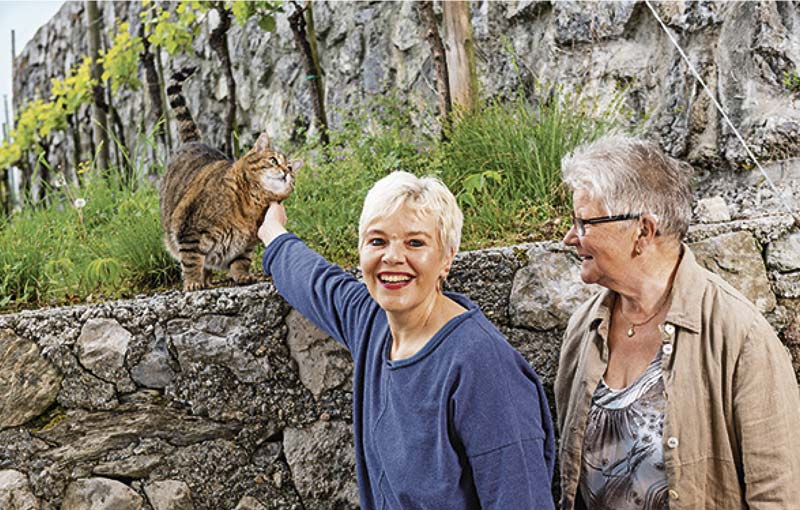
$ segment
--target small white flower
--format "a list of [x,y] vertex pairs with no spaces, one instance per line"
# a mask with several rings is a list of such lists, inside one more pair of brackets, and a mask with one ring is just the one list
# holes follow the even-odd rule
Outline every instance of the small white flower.
[[66,185],[66,183],[65,179],[63,175],[59,174],[60,175],[57,175],[52,185],[56,188],[60,188]]
[[82,198],[79,198],[74,201],[74,206],[78,209],[79,209],[83,208],[86,204],[86,200]]

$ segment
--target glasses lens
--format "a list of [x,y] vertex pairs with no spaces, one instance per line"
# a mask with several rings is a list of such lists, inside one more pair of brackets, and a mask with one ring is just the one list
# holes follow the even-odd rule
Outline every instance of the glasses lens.
[[583,236],[585,233],[584,224],[581,218],[579,218],[573,215],[572,218],[572,223],[576,231],[579,236]]

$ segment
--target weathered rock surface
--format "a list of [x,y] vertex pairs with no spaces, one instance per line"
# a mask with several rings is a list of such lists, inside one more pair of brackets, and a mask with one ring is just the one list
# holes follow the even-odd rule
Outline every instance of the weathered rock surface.
[[0,507],[4,510],[40,510],[41,504],[39,500],[32,492],[26,476],[17,470],[8,470],[0,470]]
[[128,377],[124,369],[125,355],[132,336],[128,331],[121,327],[115,319],[91,319],[85,324],[77,341],[77,354],[81,365],[99,378],[107,382],[115,382]]
[[572,310],[601,289],[583,284],[580,278],[580,262],[574,255],[566,250],[550,251],[541,246],[535,246],[528,251],[529,264],[516,273],[510,296],[511,323],[515,326],[546,330],[565,327]]
[[154,510],[193,510],[194,506],[192,501],[191,492],[187,484],[181,481],[173,480],[165,480],[151,483],[145,486],[145,492],[150,503]]
[[320,421],[305,429],[287,428],[284,433],[284,445],[287,461],[291,469],[294,482],[305,503],[314,508],[359,508],[358,489],[353,479],[342,476],[355,471],[355,457],[350,426],[345,423],[333,421]]
[[241,499],[239,503],[234,510],[266,510],[266,507],[263,505],[256,499],[250,496],[246,496]]
[[731,220],[730,212],[727,205],[721,196],[713,197],[699,200],[696,209],[696,219],[702,223],[712,223],[727,222]]
[[143,500],[136,492],[126,485],[118,481],[104,478],[91,478],[87,479],[79,479],[68,486],[61,510],[106,510],[110,509],[121,510],[141,510],[143,506]]
[[348,351],[315,326],[298,312],[293,310],[286,319],[288,329],[287,342],[292,358],[297,364],[299,377],[305,387],[311,391],[315,398],[319,398],[324,391],[345,385],[352,379],[352,360]]
[[55,369],[41,356],[39,348],[36,343],[19,337],[12,330],[0,329],[0,389],[0,428],[18,426],[41,414],[55,402],[60,388],[61,377]]
[[753,236],[745,232],[735,232],[690,245],[699,264],[709,270],[720,275],[729,283],[743,294],[763,313],[773,310],[776,304],[776,299],[768,280],[760,248]]
[[769,244],[767,248],[767,264],[770,269],[774,269],[783,273],[787,273],[795,271],[800,271],[800,233],[796,232],[784,238]]

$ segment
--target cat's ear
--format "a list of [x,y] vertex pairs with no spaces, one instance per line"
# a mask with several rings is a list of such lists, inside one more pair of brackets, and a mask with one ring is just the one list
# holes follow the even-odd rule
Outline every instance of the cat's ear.
[[297,172],[302,166],[304,162],[302,159],[298,159],[290,162],[290,166],[292,170],[292,171]]
[[266,132],[262,132],[259,136],[256,142],[254,149],[257,152],[264,152],[271,149],[271,142],[269,137]]

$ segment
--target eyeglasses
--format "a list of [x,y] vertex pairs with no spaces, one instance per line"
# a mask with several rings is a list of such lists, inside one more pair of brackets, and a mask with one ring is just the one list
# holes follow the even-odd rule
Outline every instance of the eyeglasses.
[[572,223],[579,236],[585,236],[585,225],[590,224],[597,224],[621,221],[637,219],[641,217],[641,214],[626,214],[622,215],[618,215],[601,217],[587,218],[585,219],[572,215]]

